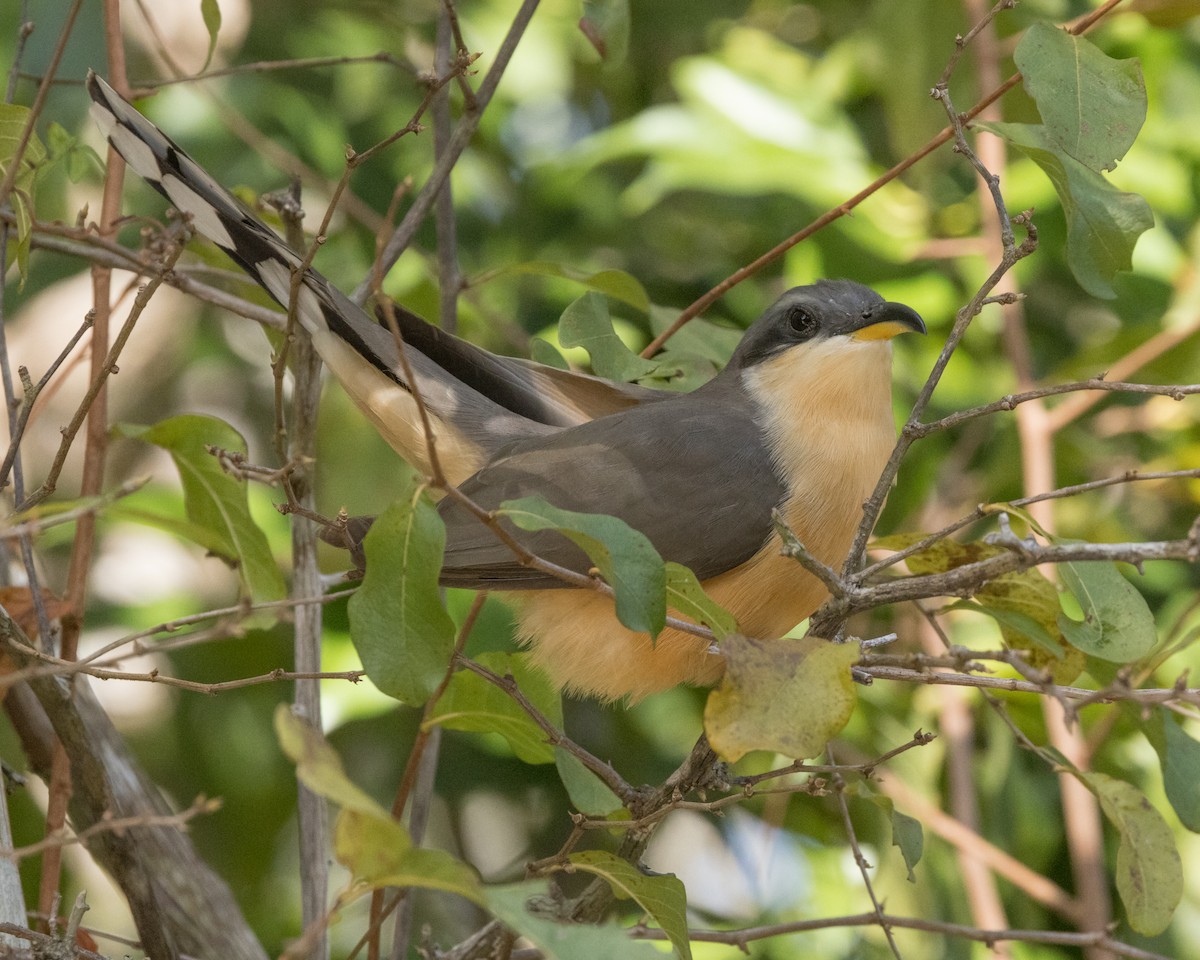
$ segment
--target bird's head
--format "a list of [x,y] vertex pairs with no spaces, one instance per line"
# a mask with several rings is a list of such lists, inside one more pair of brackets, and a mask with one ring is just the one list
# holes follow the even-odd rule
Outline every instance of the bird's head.
[[854,282],[842,280],[822,280],[812,285],[793,288],[780,297],[747,331],[730,361],[732,370],[743,371],[772,360],[796,348],[804,348],[806,353],[818,349],[823,353],[852,355],[856,346],[867,344],[886,344],[892,337],[905,332],[926,333],[924,322],[914,310],[902,304],[886,301],[871,289]]

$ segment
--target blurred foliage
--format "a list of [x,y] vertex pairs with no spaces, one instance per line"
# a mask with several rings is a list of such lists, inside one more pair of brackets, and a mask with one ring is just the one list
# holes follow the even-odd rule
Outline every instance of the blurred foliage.
[[[650,313],[611,296],[607,304],[636,349],[693,299],[868,183],[943,128],[946,116],[928,92],[969,21],[962,5],[945,0],[632,0],[625,57],[605,63],[577,24],[586,3],[544,0],[453,180],[461,268],[470,281],[460,299],[460,332],[493,350],[524,355],[601,271],[626,270],[645,288]],[[1147,125],[1109,180],[1146,198],[1155,216],[1108,301],[1086,295],[1070,272],[1064,215],[1052,185],[1030,159],[1011,155],[1001,182],[1012,210],[1034,208],[1041,246],[1018,267],[1033,380],[1052,383],[1096,375],[1157,335],[1194,328],[1200,306],[1200,26],[1188,5],[1143,3],[1111,17],[1089,38],[1112,57],[1139,57],[1149,93]],[[223,796],[226,806],[191,830],[272,952],[298,931],[293,772],[272,736],[271,713],[291,691],[274,684],[221,693],[146,696],[130,683],[113,697],[143,700],[116,713],[153,777],[181,804],[200,793]],[[974,171],[944,147],[775,264],[737,286],[706,314],[713,338],[745,326],[786,287],[821,277],[851,277],[919,310],[934,335],[896,341],[896,411],[906,410],[931,366],[954,314],[993,265]],[[163,88],[140,106],[225,184],[263,193],[286,182],[265,144],[315,171],[304,187],[310,225],[317,223],[350,143],[363,150],[406,123],[424,93],[410,72],[377,62],[244,73]],[[711,835],[689,861],[664,845],[649,863],[682,876],[699,926],[749,924],[855,912],[864,901],[835,802],[801,795],[757,797],[704,827]],[[556,851],[570,828],[567,794],[553,766],[524,764],[501,737],[446,731],[428,842],[468,859],[488,881],[519,880],[525,861]],[[305,9],[284,0],[225,1],[215,65],[386,52],[428,69],[438,3],[341,0]],[[210,412],[238,425],[259,463],[273,458],[269,342],[253,328],[203,307],[206,323],[171,328],[171,345],[152,361],[171,375],[150,393],[138,393],[125,362],[116,389],[129,389],[146,425],[178,413]],[[933,530],[984,502],[1020,497],[1024,480],[1016,419],[1004,413],[922,440],[905,463],[879,532]],[[1032,869],[1072,890],[1055,779],[1045,762],[1022,749],[980,698],[973,699],[981,832]],[[1062,486],[1138,469],[1200,468],[1195,401],[1108,395],[1056,434],[1054,478]],[[628,707],[566,701],[566,731],[634,783],[661,783],[699,734],[704,693],[679,688]],[[165,550],[134,599],[97,574],[88,625],[96,644],[162,619],[233,601],[237,578],[182,547],[141,539],[137,551]],[[334,385],[322,403],[317,495],[322,512],[379,513],[405,489],[407,473]],[[362,686],[330,682],[323,688],[330,736],[351,778],[386,807],[403,770],[420,715]],[[972,924],[953,848],[928,831],[912,885],[886,809],[853,799],[850,809],[888,911]],[[1057,533],[1096,542],[1180,537],[1196,516],[1200,481],[1115,485],[1054,505]],[[1185,864],[1200,859],[1200,843],[1183,829],[1166,798],[1155,750],[1192,750],[1173,731],[1146,739],[1138,711],[1090,707],[1083,732],[1096,736],[1095,770],[1139,785],[1174,830]],[[945,689],[880,683],[861,691],[838,758],[877,756],[936,724]],[[1015,390],[1012,340],[996,307],[987,309],[955,355],[929,409],[934,418]],[[1146,680],[1167,687],[1187,667],[1197,676],[1196,568],[1159,562],[1137,579],[1165,642],[1182,650]],[[258,674],[289,664],[288,630],[281,626],[157,656],[162,671],[206,683]],[[404,177],[419,185],[431,167],[431,134],[405,138],[357,173],[350,189],[379,218]],[[368,273],[378,220],[342,211],[316,265],[346,290]],[[879,931],[845,928],[755,943],[756,958],[885,956]],[[439,309],[431,222],[386,281],[396,299],[432,319]],[[76,259],[34,250],[23,290],[12,274],[5,292],[18,329],[42,322],[20,308],[83,268]],[[458,7],[466,42],[486,71],[516,5],[512,0],[464,0]],[[1075,0],[1028,0],[997,20],[1001,76],[1011,73],[1014,39],[1033,22],[1070,20],[1091,8]],[[1118,928],[1123,941],[1182,957],[1200,924],[1200,875],[1191,872],[1173,925],[1154,938]],[[890,762],[885,771],[927,798],[945,790],[945,743],[936,741]],[[37,217],[72,222],[85,201],[100,206],[94,180],[85,190],[54,169],[38,184]],[[60,73],[74,79],[105,62],[99,4],[86,4]],[[1149,382],[1192,382],[1200,365],[1198,338],[1189,334],[1131,376]],[[445,943],[473,929],[475,916],[443,898],[421,897],[417,914]],[[511,651],[512,619],[500,602],[488,600],[468,652]],[[95,144],[79,86],[52,90],[44,116]],[[38,75],[49,59],[61,11],[39,8],[21,68]],[[121,473],[155,472],[145,504],[176,495],[172,470],[146,451],[122,453]],[[354,669],[343,602],[326,609],[326,669]],[[996,622],[965,611],[946,618],[956,644],[994,649],[1001,636]],[[1011,925],[1054,930],[1066,922],[1009,886],[1001,891]],[[980,957],[963,941],[897,931],[906,957]],[[898,629],[906,647],[920,631],[912,612],[896,608],[853,625],[863,636]],[[997,695],[1034,742],[1047,741],[1040,703],[1029,695]],[[960,111],[981,95],[977,49],[970,46],[950,85]],[[153,44],[129,43],[129,75],[137,82],[167,75]],[[250,506],[281,561],[287,554],[286,527],[255,490]],[[1034,102],[1018,89],[1003,99],[998,120],[1036,124]],[[61,586],[69,544],[49,536],[42,544],[50,585]],[[35,838],[40,814],[23,798],[12,804],[18,844]],[[161,219],[163,203],[142,184],[126,185],[130,210]],[[0,62],[11,63],[18,10],[0,5]],[[100,565],[127,557],[115,548],[126,524],[104,523]],[[196,7],[188,71],[203,65],[209,44]],[[337,955],[356,940],[362,925],[349,919],[334,930]],[[1014,956],[1057,959],[1074,951],[1025,944]],[[732,957],[735,948],[695,944],[696,958]],[[752,753],[738,771],[767,770],[778,758]],[[451,591],[451,612],[460,624],[471,598]],[[4,757],[20,765],[12,734],[3,734]],[[15,100],[29,104],[34,85],[23,79]],[[182,552],[192,574],[169,578]],[[262,137],[245,143],[240,116]],[[32,901],[37,870],[25,864]],[[35,483],[46,464],[30,457]]]

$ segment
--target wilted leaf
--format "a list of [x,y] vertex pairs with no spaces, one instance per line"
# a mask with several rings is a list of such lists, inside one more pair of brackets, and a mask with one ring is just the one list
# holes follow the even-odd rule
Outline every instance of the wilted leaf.
[[691,954],[686,915],[687,905],[684,884],[672,875],[647,875],[625,861],[605,851],[593,850],[572,854],[568,859],[576,869],[592,873],[604,879],[619,899],[633,899],[666,933],[680,960],[690,960]]
[[[501,689],[470,670],[460,669],[453,676],[445,692],[435,706],[429,722],[453,729],[472,732],[499,734],[506,739],[516,755],[525,763],[540,764],[554,762],[554,749],[547,741],[546,735],[523,708]],[[527,665],[528,655],[495,652],[479,654],[475,659],[490,671],[502,677],[511,675],[524,696],[556,727],[562,726],[561,699],[545,675]]]
[[557,530],[577,544],[588,556],[614,591],[616,614],[621,623],[631,630],[648,633],[654,638],[664,628],[666,615],[666,575],[662,559],[648,539],[623,521],[613,517],[562,510],[548,503],[539,495],[503,502],[496,514],[506,517],[519,528],[532,532],[549,529]]
[[[247,499],[246,483],[225,473],[217,459],[206,449],[211,446],[238,453],[246,453],[246,442],[235,429],[221,420],[209,416],[185,415],[171,418],[149,427],[123,424],[114,428],[117,434],[155,444],[170,454],[180,474],[186,514],[191,524],[204,530],[206,534],[193,538],[212,552],[234,563],[247,593],[256,602],[275,600],[286,596],[286,587],[263,532],[251,519]],[[189,528],[180,526],[178,532],[185,534]]]
[[[1057,591],[1053,584],[1036,569],[1002,575],[984,585],[974,594],[975,602],[961,601],[951,604],[952,608],[974,610],[997,620],[1005,645],[1015,648],[1028,648],[1028,659],[1033,666],[1051,671],[1056,682],[1069,683],[1081,673],[1085,665],[1085,657],[1068,644],[1057,623],[1061,610]],[[984,542],[960,543],[944,538],[904,561],[916,575],[939,573],[1005,553],[1005,548]],[[925,539],[926,534],[908,533],[878,539],[875,546],[899,550]]]
[[572,803],[579,812],[592,816],[603,817],[624,809],[621,801],[613,791],[594,773],[590,770],[573,754],[561,747],[554,747],[555,764],[561,780],[565,787]]
[[723,759],[734,762],[752,750],[772,750],[797,759],[815,757],[847,722],[857,701],[850,668],[861,656],[857,644],[839,644],[808,635],[802,639],[755,640],[734,633],[721,644],[728,664],[720,686],[709,695],[705,710],[704,727],[713,748]]
[[614,331],[606,299],[598,293],[587,293],[570,304],[560,317],[558,335],[560,344],[566,348],[581,347],[588,352],[594,372],[598,375],[615,381],[628,382],[652,375],[660,365],[655,361],[643,359],[629,349]]
[[547,960],[662,960],[663,954],[652,943],[632,940],[624,929],[613,924],[599,925],[565,923],[531,913],[529,907],[550,900],[547,881],[531,881],[487,888],[486,901],[493,914],[504,924],[532,942]]
[[1105,815],[1119,833],[1120,841],[1116,861],[1116,885],[1132,929],[1146,936],[1153,936],[1165,930],[1184,892],[1182,866],[1170,828],[1144,795],[1130,784],[1100,773],[1088,772],[1075,774],[1097,797]]
[[367,560],[365,578],[348,605],[351,638],[369,678],[383,692],[409,705],[423,704],[445,676],[453,648],[454,624],[443,604],[438,582],[445,546],[445,527],[415,474],[410,476],[408,490],[375,520],[363,543]]
[[1042,22],[1034,22],[1019,41],[1013,57],[1022,74],[1024,86],[1036,102],[1047,136],[1070,156],[1094,171],[1112,169],[1133,143],[1147,115],[1147,95],[1138,60],[1117,60],[1108,56],[1087,39]]
[[1115,564],[1098,562],[1061,563],[1058,569],[1064,584],[1078,600],[1085,619],[1079,623],[1060,613],[1059,625],[1070,643],[1086,653],[1111,662],[1126,663],[1139,659],[1153,647],[1158,638],[1153,617],[1141,593],[1120,573]]

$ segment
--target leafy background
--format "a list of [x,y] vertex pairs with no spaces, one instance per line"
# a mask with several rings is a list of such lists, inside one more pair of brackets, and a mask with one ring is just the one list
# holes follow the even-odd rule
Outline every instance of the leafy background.
[[[558,272],[628,271],[667,318],[752,258],[858,190],[942,128],[946,116],[928,92],[978,5],[935,0],[860,2],[633,2],[625,56],[605,64],[578,29],[579,3],[545,0],[453,180],[462,272],[471,280],[460,301],[460,332],[495,351],[524,354],[584,289]],[[1034,380],[1052,383],[1094,375],[1165,330],[1179,341],[1136,374],[1146,382],[1191,382],[1197,367],[1197,185],[1200,181],[1200,32],[1193,4],[1142,2],[1111,17],[1090,38],[1112,57],[1140,57],[1150,98],[1146,128],[1109,179],[1146,197],[1156,217],[1110,301],[1087,296],[1068,267],[1064,218],[1050,182],[1031,161],[1013,154],[1002,181],[1012,209],[1035,208],[1041,248],[1017,267]],[[210,697],[131,682],[99,689],[154,779],[183,805],[200,793],[223,797],[224,808],[191,826],[202,851],[228,881],[269,950],[298,930],[294,768],[279,749],[270,718],[289,690],[269,684]],[[712,323],[742,328],[784,288],[822,276],[854,278],[920,310],[934,335],[896,341],[896,404],[902,414],[926,376],[954,313],[992,264],[975,176],[962,158],[943,148],[835,224],[733,290],[705,315]],[[284,183],[267,143],[312,171],[304,197],[313,223],[342,167],[344,144],[371,145],[405,122],[423,95],[407,71],[378,63],[234,75],[166,88],[143,108],[225,183],[265,192]],[[864,904],[836,807],[829,799],[752,799],[721,819],[678,814],[649,862],[680,875],[706,926],[852,913]],[[271,460],[269,342],[250,324],[165,293],[139,330],[114,385],[114,418],[147,425],[177,412],[216,414],[244,433],[252,459]],[[444,741],[429,841],[469,859],[488,880],[519,879],[525,860],[554,851],[567,829],[567,797],[553,767],[526,765],[495,737],[451,732]],[[89,645],[235,599],[237,583],[221,563],[146,526],[105,518],[85,636]],[[216,64],[389,52],[429,63],[436,3],[334,2],[308,8],[270,0],[243,7],[226,0]],[[1007,414],[921,441],[905,464],[879,532],[932,529],[983,502],[1019,497],[1023,489],[1020,435]],[[1022,750],[978,697],[966,703],[977,748],[973,770],[985,836],[1031,868],[1072,889],[1055,782],[1044,762]],[[1141,468],[1200,467],[1200,441],[1193,404],[1111,396],[1056,433],[1054,480],[1060,486]],[[681,688],[630,707],[564,702],[567,731],[634,782],[661,783],[699,732],[704,694]],[[414,736],[418,715],[362,685],[328,683],[322,688],[329,736],[354,780],[386,806]],[[396,459],[332,385],[321,406],[318,505],[322,511],[381,512],[404,487]],[[972,924],[952,848],[928,833],[914,884],[867,787],[850,809],[890,911]],[[1054,521],[1061,536],[1100,541],[1168,539],[1186,530],[1197,512],[1198,481],[1121,486],[1055,504]],[[340,214],[317,266],[346,289],[368,273],[377,218],[404,176],[419,184],[431,166],[429,137],[405,138],[352,181],[364,215]],[[35,254],[26,283],[7,278],[13,356],[36,370],[87,308],[77,259]],[[839,748],[847,756],[873,757],[944,721],[945,690],[880,683],[864,690]],[[1185,865],[1200,853],[1163,798],[1160,767],[1137,710],[1092,707],[1084,726],[1097,737],[1094,769],[1138,784],[1173,825]],[[931,416],[986,402],[1015,388],[1011,339],[994,307],[974,325],[935,395]],[[151,658],[164,672],[206,682],[255,675],[290,662],[289,631],[279,626]],[[1164,635],[1183,637],[1195,626],[1195,567],[1160,562],[1137,578]],[[152,484],[128,502],[163,512],[180,512],[175,471],[146,445],[122,439],[112,451],[110,480],[151,472]],[[755,956],[884,956],[879,933],[845,928],[761,942]],[[429,318],[438,314],[429,227],[386,282],[396,299]],[[937,805],[947,786],[942,740],[888,766],[909,792]],[[1152,941],[1121,928],[1122,939],[1182,957],[1200,934],[1200,888],[1191,870],[1173,926]],[[488,61],[513,13],[509,0],[467,0],[459,8],[467,43]],[[38,217],[72,222],[85,201],[98,208],[97,174],[77,185],[55,170],[38,187]],[[153,12],[186,70],[202,66],[207,42],[197,4]],[[1068,21],[1088,4],[1029,0],[996,21],[1008,75],[1014,37],[1035,21]],[[60,72],[74,79],[105,62],[98,4],[86,4]],[[75,394],[69,383],[40,412],[26,470],[38,478]],[[68,886],[89,889],[96,926],[128,929],[116,897],[102,898],[95,870],[76,857]],[[45,114],[98,146],[78,85],[55,88]],[[474,915],[443,898],[421,897],[420,914],[446,942],[473,929]],[[325,668],[354,668],[343,606],[326,610]],[[509,650],[511,622],[502,605],[489,600],[471,651]],[[23,66],[40,73],[57,35],[56,10],[37,10]],[[1011,925],[1053,930],[1063,921],[1008,886],[1003,896]],[[252,506],[277,557],[287,556],[287,523],[269,510],[275,492],[252,486]],[[38,840],[42,818],[34,788],[12,794],[17,844]],[[913,957],[977,956],[963,941],[899,934]],[[953,616],[954,642],[993,648],[999,634],[986,617]],[[130,77],[163,76],[160,54],[131,24]],[[1014,719],[1039,744],[1047,739],[1035,697],[1001,695]],[[900,608],[853,625],[864,635],[918,632],[914,615]],[[62,582],[69,533],[47,533],[40,545],[50,585]],[[950,86],[961,110],[981,92],[971,49]],[[635,347],[648,341],[648,318],[615,300],[609,305]],[[1003,99],[1004,121],[1038,122],[1032,103],[1019,89]],[[130,209],[157,218],[163,205],[146,187],[128,183]],[[0,8],[0,46],[11,63],[18,11]],[[1153,681],[1165,687],[1198,658],[1189,646]],[[1070,949],[1027,945],[1012,956],[1071,957]],[[334,928],[335,953],[355,940],[360,923]],[[695,945],[696,957],[732,957],[735,948]],[[4,730],[2,755],[20,766],[19,747]],[[451,611],[461,620],[470,598],[450,596]],[[246,145],[233,110],[258,132]],[[35,900],[36,864],[26,863],[30,901]]]

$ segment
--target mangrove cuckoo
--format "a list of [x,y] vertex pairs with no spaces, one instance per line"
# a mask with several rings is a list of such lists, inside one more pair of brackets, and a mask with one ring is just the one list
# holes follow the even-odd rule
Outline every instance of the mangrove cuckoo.
[[[826,280],[788,291],[749,328],[725,368],[710,382],[688,394],[666,393],[494,355],[397,310],[413,383],[405,381],[393,335],[316,272],[306,268],[297,296],[297,317],[335,377],[395,450],[418,469],[429,471],[426,441],[413,397],[415,387],[428,408],[446,478],[489,511],[506,500],[537,493],[562,509],[616,516],[647,536],[664,558],[691,567],[710,596],[733,614],[743,634],[777,638],[809,615],[827,597],[823,584],[781,554],[771,515],[776,507],[814,557],[836,568],[843,558],[896,437],[891,405],[891,337],[907,331],[925,332],[916,312],[849,280]],[[654,641],[619,624],[610,597],[578,588],[523,564],[489,529],[449,497],[437,506],[448,529],[442,581],[447,586],[509,591],[534,660],[561,688],[602,698],[639,697],[680,683],[713,684],[722,674],[723,660],[704,639],[669,627]],[[95,120],[129,165],[285,307],[299,256],[108,85],[93,75],[88,80]],[[591,564],[573,542],[551,530],[530,535],[512,528],[513,535],[542,559],[585,573]]]

